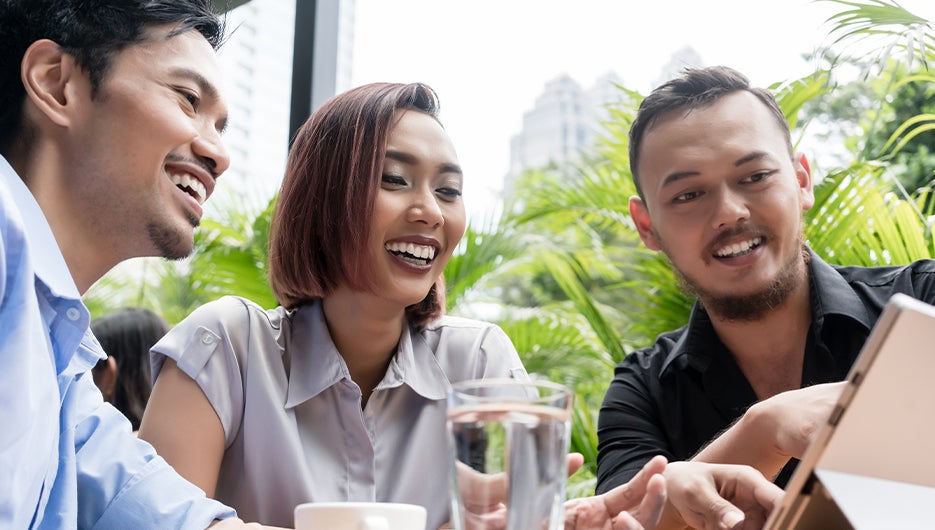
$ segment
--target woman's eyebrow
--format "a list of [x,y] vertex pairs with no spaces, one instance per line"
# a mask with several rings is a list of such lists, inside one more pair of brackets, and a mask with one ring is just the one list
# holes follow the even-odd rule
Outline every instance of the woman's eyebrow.
[[[419,159],[410,153],[391,149],[388,149],[385,154],[385,158],[395,160],[402,163],[410,165],[414,165],[418,163]],[[439,172],[444,173],[455,173],[463,175],[462,169],[459,164],[451,163],[443,163],[439,165]]]

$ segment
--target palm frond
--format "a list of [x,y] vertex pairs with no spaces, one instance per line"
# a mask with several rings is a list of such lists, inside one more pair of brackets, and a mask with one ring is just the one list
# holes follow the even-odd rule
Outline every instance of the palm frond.
[[832,25],[830,36],[834,39],[832,45],[840,45],[855,46],[863,43],[871,50],[877,50],[877,57],[874,62],[882,65],[899,50],[905,52],[905,63],[911,68],[914,61],[920,61],[924,68],[928,68],[928,61],[933,40],[931,23],[926,19],[910,12],[894,1],[890,2],[883,0],[822,0],[849,7],[833,15],[826,21]]

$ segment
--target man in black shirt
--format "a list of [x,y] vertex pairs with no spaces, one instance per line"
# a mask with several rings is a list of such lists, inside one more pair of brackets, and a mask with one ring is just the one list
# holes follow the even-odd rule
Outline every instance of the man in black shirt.
[[[802,213],[815,203],[807,160],[793,152],[788,124],[770,92],[750,86],[745,76],[724,66],[691,70],[658,88],[644,100],[630,131],[630,165],[639,196],[631,199],[629,211],[647,248],[664,251],[685,286],[698,296],[687,326],[660,336],[652,347],[629,354],[618,366],[602,407],[599,421],[598,492],[624,482],[654,455],[662,454],[672,462],[665,472],[670,502],[659,528],[694,526],[732,527],[745,517],[744,528],[758,527],[770,506],[762,501],[763,485],[758,492],[712,483],[706,476],[708,463],[747,464],[782,486],[819,426],[826,421],[843,387],[843,380],[891,293],[902,292],[930,302],[935,298],[935,264],[923,261],[903,268],[830,267],[804,245]],[[711,495],[711,509],[704,512],[688,509],[688,500],[699,495]]]

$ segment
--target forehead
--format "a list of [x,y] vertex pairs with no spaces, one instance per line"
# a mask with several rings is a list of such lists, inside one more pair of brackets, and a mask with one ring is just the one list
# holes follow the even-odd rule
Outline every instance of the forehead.
[[387,149],[407,152],[421,158],[443,160],[447,162],[457,162],[457,156],[452,142],[446,131],[434,117],[422,112],[413,110],[405,110],[396,114],[388,134]]
[[160,25],[150,28],[141,42],[128,46],[115,57],[112,68],[126,75],[129,69],[138,74],[162,73],[176,69],[194,70],[216,87],[221,83],[221,72],[215,51],[207,40],[195,29],[172,35],[176,28],[175,26]]
[[644,187],[672,172],[679,171],[699,171],[716,164],[733,164],[737,159],[754,151],[768,152],[779,158],[788,158],[788,149],[785,134],[768,107],[754,95],[744,90],[727,95],[704,107],[690,110],[677,109],[661,115],[646,132],[640,149],[639,176]]

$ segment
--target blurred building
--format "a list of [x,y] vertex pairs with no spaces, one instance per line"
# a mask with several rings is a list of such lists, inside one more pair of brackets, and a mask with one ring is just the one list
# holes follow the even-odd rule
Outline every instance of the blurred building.
[[608,105],[620,101],[623,95],[618,87],[622,82],[619,76],[611,71],[597,79],[591,87],[586,90],[569,76],[564,74],[546,83],[543,92],[535,101],[533,108],[523,114],[522,130],[511,139],[509,171],[504,181],[504,195],[509,194],[516,179],[523,171],[551,166],[559,166],[578,160],[582,154],[594,145],[599,133],[601,123],[608,115]]
[[[524,171],[549,167],[562,167],[575,162],[596,145],[602,130],[602,124],[609,116],[609,108],[625,100],[627,96],[620,88],[624,81],[612,71],[601,76],[586,90],[569,76],[564,74],[546,83],[543,92],[535,101],[533,108],[524,113],[520,132],[511,138],[509,170],[504,179],[504,196],[509,196],[516,180]],[[699,54],[692,47],[685,47],[676,52],[662,68],[654,87],[676,76],[686,67],[704,66]]]

